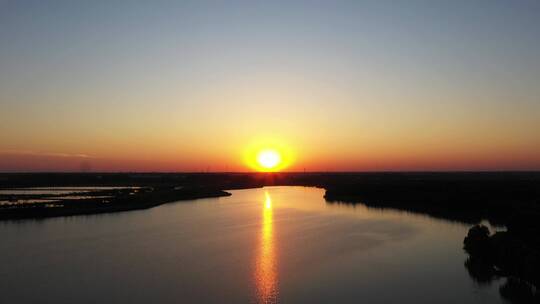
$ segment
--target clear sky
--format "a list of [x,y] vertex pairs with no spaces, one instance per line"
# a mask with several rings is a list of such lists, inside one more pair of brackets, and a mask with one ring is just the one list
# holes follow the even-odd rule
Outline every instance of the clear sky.
[[469,1],[252,1],[0,1],[0,171],[248,171],[243,155],[251,144],[264,143],[286,147],[295,157],[286,170],[331,171],[417,170],[540,170],[540,1],[499,0]]

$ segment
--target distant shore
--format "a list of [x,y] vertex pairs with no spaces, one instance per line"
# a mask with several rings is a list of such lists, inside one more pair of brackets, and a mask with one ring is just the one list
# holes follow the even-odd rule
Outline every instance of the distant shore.
[[85,215],[94,214],[146,209],[172,202],[197,199],[230,196],[230,193],[220,190],[201,188],[188,188],[178,189],[167,187],[165,188],[149,188],[144,192],[135,194],[131,193],[126,195],[120,191],[114,196],[105,199],[98,196],[94,198],[63,200],[53,203],[42,203],[26,204],[13,208],[0,208],[0,220],[33,219],[63,216]]
[[110,199],[63,200],[61,204],[26,204],[13,207],[0,206],[0,220],[12,219],[35,218],[125,211],[151,208],[166,203],[184,200],[218,197],[230,195],[226,190],[282,185],[299,186],[313,186],[326,189],[325,198],[328,202],[361,203],[374,207],[403,209],[474,224],[484,218],[503,225],[508,223],[515,214],[527,210],[537,210],[540,205],[540,172],[488,172],[440,173],[427,172],[425,173],[87,173],[8,173],[0,174],[0,189],[13,188],[46,187],[140,187],[141,191],[130,193],[121,190],[108,192]]

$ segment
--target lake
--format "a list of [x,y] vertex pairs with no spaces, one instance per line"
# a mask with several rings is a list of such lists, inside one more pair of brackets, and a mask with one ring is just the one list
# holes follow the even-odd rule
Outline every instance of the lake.
[[40,220],[8,221],[0,222],[0,303],[277,303],[502,303],[497,284],[482,285],[471,279],[464,265],[467,256],[462,249],[462,243],[470,225],[463,224],[396,210],[367,208],[363,205],[330,204],[324,201],[324,189],[300,187],[267,187],[263,188],[231,191],[232,196],[170,203],[152,209],[99,215],[63,217]]

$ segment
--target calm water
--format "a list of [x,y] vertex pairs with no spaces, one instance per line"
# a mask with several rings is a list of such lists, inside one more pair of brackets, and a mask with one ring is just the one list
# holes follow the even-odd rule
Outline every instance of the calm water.
[[199,200],[169,204],[147,210],[110,214],[57,218],[38,221],[0,222],[0,303],[95,303],[104,302],[127,303],[436,303],[502,303],[496,286],[481,287],[471,279],[463,265],[466,257],[461,248],[469,226],[403,212],[325,203],[322,189],[297,187],[273,187],[269,188],[231,191],[233,195],[225,198]]

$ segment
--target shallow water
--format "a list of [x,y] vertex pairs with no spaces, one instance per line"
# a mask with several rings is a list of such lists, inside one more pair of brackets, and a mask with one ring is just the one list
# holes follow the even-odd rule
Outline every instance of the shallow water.
[[138,189],[141,187],[116,187],[101,186],[97,187],[46,187],[24,188],[6,188],[0,189],[0,195],[58,195],[63,195],[73,193],[87,193],[91,192],[108,190],[133,189]]
[[496,285],[480,286],[470,278],[464,266],[466,256],[462,249],[462,242],[469,226],[462,224],[399,211],[371,209],[358,205],[327,204],[323,198],[324,189],[297,187],[270,187],[268,188],[230,191],[233,195],[229,197],[179,202],[139,211],[37,220],[0,222],[0,255],[2,262],[0,269],[0,303],[96,303],[101,302],[124,303],[441,303],[502,303]]

